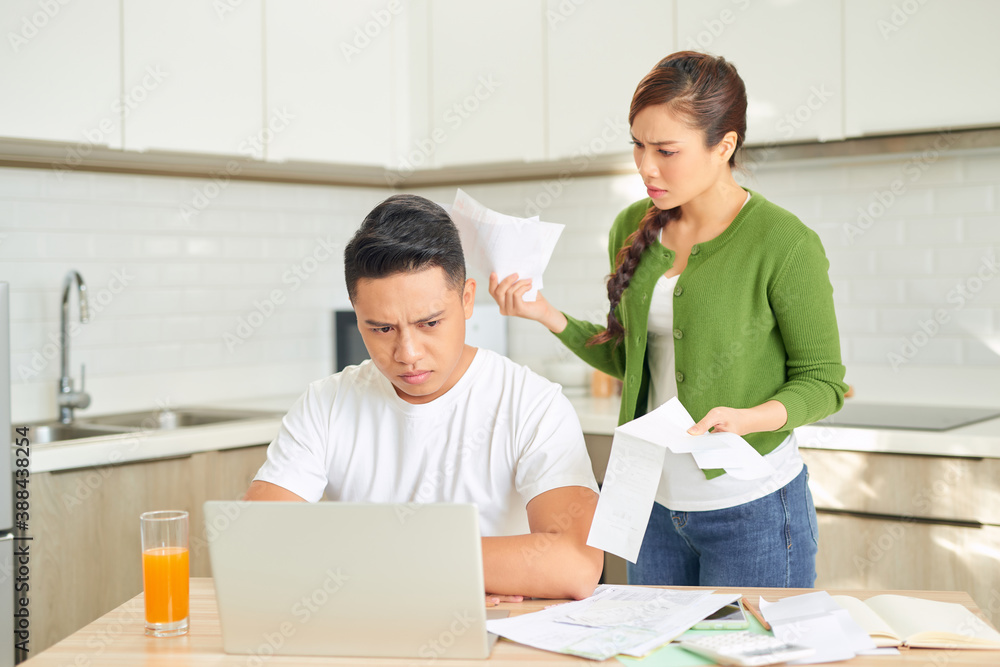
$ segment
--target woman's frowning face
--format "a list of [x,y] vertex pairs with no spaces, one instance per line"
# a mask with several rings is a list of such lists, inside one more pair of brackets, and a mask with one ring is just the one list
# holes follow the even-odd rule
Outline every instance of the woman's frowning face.
[[691,127],[666,105],[647,106],[637,113],[631,126],[635,164],[651,198],[656,207],[665,210],[686,204],[716,184],[722,175],[729,173],[729,152],[724,141],[714,147],[705,147],[705,132]]

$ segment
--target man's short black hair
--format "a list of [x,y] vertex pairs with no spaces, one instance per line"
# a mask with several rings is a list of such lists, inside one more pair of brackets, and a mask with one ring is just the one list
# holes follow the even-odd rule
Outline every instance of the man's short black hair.
[[411,194],[398,194],[390,197],[379,204],[369,213],[345,249],[345,276],[349,297],[354,301],[358,280],[380,278],[403,272],[414,272],[437,266],[443,269],[451,287],[462,290],[466,279],[466,267],[458,230],[446,211],[439,205],[425,198]]

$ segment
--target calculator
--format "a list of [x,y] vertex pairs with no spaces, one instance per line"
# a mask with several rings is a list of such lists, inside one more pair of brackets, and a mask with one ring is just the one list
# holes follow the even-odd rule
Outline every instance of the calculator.
[[790,644],[769,635],[756,634],[746,631],[738,631],[704,636],[681,641],[679,645],[687,650],[709,658],[723,665],[734,665],[742,667],[757,667],[806,658],[814,654],[815,650],[805,646]]

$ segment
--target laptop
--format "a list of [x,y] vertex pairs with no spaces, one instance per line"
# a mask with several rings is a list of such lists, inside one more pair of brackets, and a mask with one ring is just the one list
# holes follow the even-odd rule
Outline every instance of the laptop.
[[472,504],[406,504],[207,501],[203,506],[225,652],[263,657],[272,654],[332,656],[487,659],[497,636],[487,634],[483,569],[477,508]]

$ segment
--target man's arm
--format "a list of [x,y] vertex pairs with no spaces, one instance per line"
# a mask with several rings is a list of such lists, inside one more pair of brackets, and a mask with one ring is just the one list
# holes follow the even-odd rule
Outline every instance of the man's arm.
[[549,490],[533,498],[526,507],[531,533],[527,535],[482,538],[486,590],[491,593],[558,599],[566,598],[581,599],[592,594],[603,571],[604,551],[585,545],[599,496],[594,491],[582,486],[570,486]]
[[259,480],[254,480],[251,484],[243,498],[246,501],[290,501],[307,502],[303,498],[292,492],[280,486],[267,482]]

